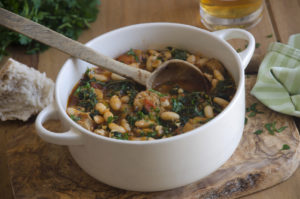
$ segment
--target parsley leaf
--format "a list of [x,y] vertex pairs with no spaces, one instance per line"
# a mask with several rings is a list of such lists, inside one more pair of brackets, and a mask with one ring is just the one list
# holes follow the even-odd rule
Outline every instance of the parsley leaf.
[[259,135],[263,132],[262,130],[258,130],[254,132],[254,134]]
[[286,144],[284,144],[281,149],[282,150],[289,150],[290,148],[290,146]]
[[135,59],[138,63],[139,61],[139,59],[135,52],[132,50],[134,49],[130,49],[127,53],[127,55],[131,55],[134,56]]
[[[41,24],[72,39],[77,39],[82,32],[82,30],[89,27],[89,23],[95,21],[98,11],[99,0],[64,0],[66,1],[58,0],[1,0],[0,7],[20,15],[33,21]],[[16,32],[11,31],[4,27],[0,27],[0,59],[7,54],[6,48],[13,45],[21,45],[26,47],[26,53],[31,54],[37,53],[47,49],[47,46]]]
[[76,122],[80,120],[81,118],[72,114],[71,113],[70,118]]

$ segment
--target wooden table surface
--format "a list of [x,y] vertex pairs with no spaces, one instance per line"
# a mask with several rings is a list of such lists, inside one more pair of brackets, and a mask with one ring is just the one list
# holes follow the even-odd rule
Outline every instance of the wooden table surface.
[[[96,21],[91,26],[91,28],[83,32],[79,39],[80,42],[84,43],[99,35],[114,29],[128,25],[147,22],[173,22],[182,23],[204,28],[200,21],[198,0],[109,0],[101,0],[100,12]],[[300,33],[300,0],[266,0],[262,21],[256,26],[249,31],[253,34],[256,40],[260,45],[256,50],[254,55],[246,71],[251,74],[257,72],[258,67],[266,52],[269,43],[276,41],[286,43],[291,34]],[[47,76],[55,80],[57,74],[60,68],[69,56],[54,49],[50,49],[43,53],[36,55],[25,55],[21,49],[12,49],[12,57],[26,64],[36,68],[42,72],[46,72]],[[284,182],[266,190],[244,197],[246,199],[300,199],[300,167],[294,174],[294,175]],[[0,198],[7,199],[14,198],[13,188],[10,182],[10,177],[8,171],[6,153],[6,139],[0,128]],[[300,125],[300,119],[294,118],[298,128]],[[271,34],[273,35],[270,39],[266,36]]]

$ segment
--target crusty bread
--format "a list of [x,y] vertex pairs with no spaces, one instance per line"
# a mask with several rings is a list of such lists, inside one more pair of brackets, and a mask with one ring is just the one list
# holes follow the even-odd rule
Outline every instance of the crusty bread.
[[33,68],[27,66],[10,58],[0,70],[0,117],[1,121],[18,119],[24,121],[28,120],[30,116],[37,113],[52,102],[53,98],[54,88],[54,82],[50,79],[46,77],[45,73],[41,73]]

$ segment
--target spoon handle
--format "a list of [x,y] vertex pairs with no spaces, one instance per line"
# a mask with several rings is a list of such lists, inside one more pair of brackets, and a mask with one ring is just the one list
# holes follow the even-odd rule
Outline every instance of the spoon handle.
[[111,58],[101,54],[90,48],[78,42],[66,37],[65,36],[37,23],[13,13],[2,8],[0,8],[0,25],[4,26],[12,30],[20,33],[40,42],[55,48],[72,56],[79,58],[88,62],[92,64],[96,65],[125,77],[132,79],[141,84],[146,85],[146,81],[151,73],[147,71],[128,66]]

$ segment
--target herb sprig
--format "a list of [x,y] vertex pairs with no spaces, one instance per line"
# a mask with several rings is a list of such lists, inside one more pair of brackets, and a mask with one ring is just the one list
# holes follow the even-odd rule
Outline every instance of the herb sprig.
[[258,110],[256,107],[258,104],[256,103],[252,103],[254,104],[250,105],[250,107],[246,108],[246,112],[250,112],[248,115],[248,117],[253,117],[257,115],[255,114],[261,114],[265,112],[263,112]]
[[[28,0],[24,1],[16,0],[0,0],[0,7],[6,9],[45,26],[66,36],[73,39],[77,39],[82,32],[82,30],[88,28],[90,23],[96,19],[98,11],[99,0],[70,0],[66,1],[56,0]],[[4,55],[7,55],[7,47],[14,45],[18,45],[25,46],[27,54],[34,54],[46,50],[47,46],[18,33],[9,30],[3,27],[0,27],[0,61]]]

